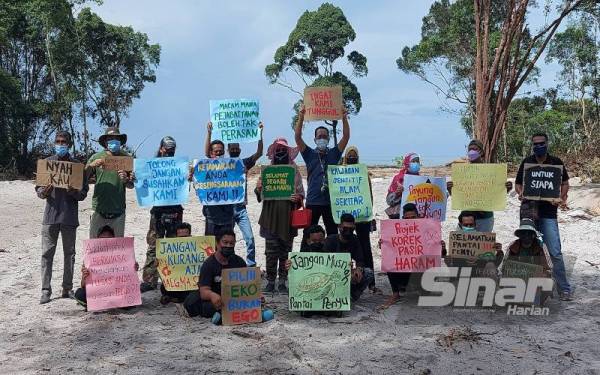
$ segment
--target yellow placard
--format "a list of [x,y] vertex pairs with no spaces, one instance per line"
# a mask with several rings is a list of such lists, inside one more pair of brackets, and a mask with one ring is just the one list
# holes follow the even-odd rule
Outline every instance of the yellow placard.
[[505,210],[506,204],[506,198],[507,164],[502,164],[454,163],[452,166],[452,179],[453,183],[452,194],[452,210],[501,211]]
[[158,271],[163,284],[166,290],[171,291],[188,291],[197,289],[201,266],[208,257],[214,253],[215,245],[215,236],[198,236],[196,237],[187,237],[167,238],[157,239],[156,244],[156,257],[158,261]]

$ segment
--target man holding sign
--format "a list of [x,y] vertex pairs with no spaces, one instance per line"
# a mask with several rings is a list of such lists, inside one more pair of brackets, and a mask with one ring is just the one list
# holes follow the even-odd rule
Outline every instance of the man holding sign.
[[[564,262],[561,250],[561,243],[557,217],[557,210],[559,205],[563,209],[567,209],[566,203],[569,189],[569,176],[565,166],[561,159],[552,156],[548,154],[548,136],[544,133],[537,133],[532,136],[533,154],[522,161],[516,176],[516,190],[522,203],[521,206],[521,214],[522,218],[526,218],[533,219],[538,230],[542,233],[544,242],[547,247],[552,259],[554,277],[557,283],[560,293],[561,299],[567,301],[572,300],[571,287],[567,279]],[[560,194],[559,198],[551,202],[543,200],[533,201],[526,199],[523,195],[526,187],[524,185],[524,168],[526,164],[560,166],[562,167],[562,174],[560,187],[553,187],[553,189],[560,189]]]
[[[75,257],[76,231],[79,225],[78,214],[78,202],[83,200],[87,197],[88,189],[87,179],[82,175],[83,181],[82,190],[57,188],[51,184],[35,187],[38,198],[47,200],[42,223],[42,252],[41,267],[42,293],[40,304],[49,303],[52,292],[51,284],[53,261],[59,234],[62,238],[64,257],[62,292],[61,297],[67,298],[72,296],[73,280],[73,272]],[[77,162],[69,153],[69,148],[72,144],[71,135],[64,131],[58,131],[55,137],[55,154],[46,159],[56,161]]]

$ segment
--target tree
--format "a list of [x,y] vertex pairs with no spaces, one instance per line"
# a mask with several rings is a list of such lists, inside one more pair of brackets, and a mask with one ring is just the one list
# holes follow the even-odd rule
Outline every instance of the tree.
[[[362,106],[361,96],[355,84],[343,73],[333,68],[337,61],[345,55],[345,47],[356,38],[356,33],[340,8],[328,3],[324,3],[315,11],[305,11],[298,21],[296,26],[289,36],[287,43],[276,50],[273,63],[265,67],[265,73],[270,83],[280,85],[297,94],[302,98],[303,94],[302,89],[296,89],[293,83],[286,79],[285,72],[294,73],[294,78],[303,87],[341,85],[344,102],[349,114],[357,114]],[[368,74],[367,61],[365,56],[356,51],[352,51],[347,56],[347,61],[352,68],[352,77],[363,77]],[[292,121],[293,126],[301,100],[293,106],[296,113]],[[336,122],[328,124],[335,127]]]

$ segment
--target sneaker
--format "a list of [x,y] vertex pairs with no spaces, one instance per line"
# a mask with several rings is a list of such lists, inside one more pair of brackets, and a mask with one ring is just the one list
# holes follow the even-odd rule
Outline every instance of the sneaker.
[[151,291],[156,289],[156,286],[148,282],[142,282],[140,285],[140,292],[143,293]]
[[222,320],[221,315],[219,312],[215,312],[212,318],[211,319],[212,324],[217,325],[221,325]]
[[274,293],[275,291],[275,283],[273,282],[268,282],[265,288],[264,288],[263,292],[268,293]]
[[68,289],[63,289],[62,291],[61,298],[65,298],[74,299],[74,293],[72,289],[66,290]]
[[40,304],[45,304],[50,302],[51,298],[51,291],[46,289],[44,289],[43,291],[42,289],[42,294],[40,300]]
[[572,301],[573,299],[572,293],[570,292],[561,292],[559,297],[561,301]]
[[282,294],[288,294],[289,292],[289,291],[286,285],[285,286],[285,282],[280,282],[278,285],[278,292]]

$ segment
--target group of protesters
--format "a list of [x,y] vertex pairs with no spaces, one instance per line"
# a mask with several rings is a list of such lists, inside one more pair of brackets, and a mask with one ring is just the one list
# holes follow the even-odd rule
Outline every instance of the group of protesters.
[[[300,251],[332,253],[349,253],[352,259],[351,282],[351,300],[356,302],[367,289],[374,293],[381,293],[375,282],[371,234],[377,226],[374,222],[358,222],[350,213],[342,214],[338,225],[333,218],[328,188],[327,168],[331,165],[360,163],[357,147],[347,147],[350,137],[350,128],[346,112],[342,119],[342,136],[332,148],[329,129],[321,126],[314,130],[314,148],[303,140],[305,110],[301,108],[294,130],[296,146],[291,146],[286,138],[278,137],[267,148],[266,155],[271,165],[296,165],[296,159],[300,154],[307,169],[307,186],[305,190],[300,172],[296,167],[295,192],[288,200],[263,200],[259,222],[259,234],[265,241],[266,268],[264,293],[288,293],[287,277],[290,265],[288,256],[299,233],[290,221],[292,211],[303,207],[312,211],[311,223],[302,233]],[[64,252],[64,267],[61,297],[75,299],[85,306],[85,280],[90,274],[84,265],[81,270],[81,289],[73,290],[76,237],[78,224],[78,203],[87,197],[90,183],[94,185],[88,238],[125,237],[126,190],[134,188],[135,174],[124,170],[114,171],[102,167],[107,156],[129,156],[126,150],[127,136],[111,126],[98,140],[103,150],[91,156],[86,165],[81,189],[62,189],[48,185],[35,187],[38,197],[47,201],[42,223],[41,304],[50,302],[52,294],[51,283],[53,259],[60,233]],[[572,291],[565,272],[557,219],[557,207],[566,204],[569,176],[563,168],[560,203],[527,200],[523,196],[523,171],[525,163],[563,165],[561,160],[548,154],[548,136],[539,132],[531,137],[533,153],[522,162],[518,171],[514,187],[522,203],[519,226],[515,225],[516,240],[503,251],[499,243],[496,247],[496,258],[483,263],[479,268],[493,276],[503,259],[509,257],[541,265],[555,280],[562,300],[571,300]],[[200,271],[198,290],[189,292],[170,292],[161,286],[161,303],[182,303],[189,315],[214,318],[222,306],[220,293],[221,273],[223,269],[256,266],[255,241],[247,209],[248,193],[243,204],[202,206],[205,222],[204,235],[216,237],[216,252],[205,260]],[[184,221],[184,207],[178,205],[153,207],[150,211],[146,258],[142,268],[141,293],[159,288],[156,252],[156,239],[168,237],[187,237],[193,234],[191,225]],[[406,175],[418,175],[423,161],[417,153],[408,153],[404,159],[401,170],[393,178],[385,198],[388,207],[385,212],[390,219],[418,219],[421,214],[414,203],[402,204],[403,181]],[[459,215],[458,231],[494,232],[494,212],[463,211]],[[207,158],[240,157],[241,149],[238,143],[225,144],[220,140],[212,138],[212,124],[208,122],[204,153]],[[387,307],[403,299],[412,280],[419,280],[418,275],[409,273],[388,273],[392,294],[381,307]],[[49,160],[77,162],[69,152],[73,141],[69,132],[59,131],[55,137],[55,152]],[[484,163],[484,146],[479,140],[469,142],[467,157],[469,163]],[[176,140],[166,135],[160,142],[156,157],[171,157],[175,155]],[[241,160],[247,174],[263,155],[262,122],[258,146],[255,154]],[[246,246],[244,258],[235,252],[236,236],[234,229],[237,224]],[[254,191],[260,203],[262,186],[259,179]],[[453,182],[447,182],[447,194],[452,195]],[[507,193],[514,189],[510,181],[505,183]],[[446,259],[447,265],[458,265],[451,259]],[[441,257],[446,255],[444,242]]]

